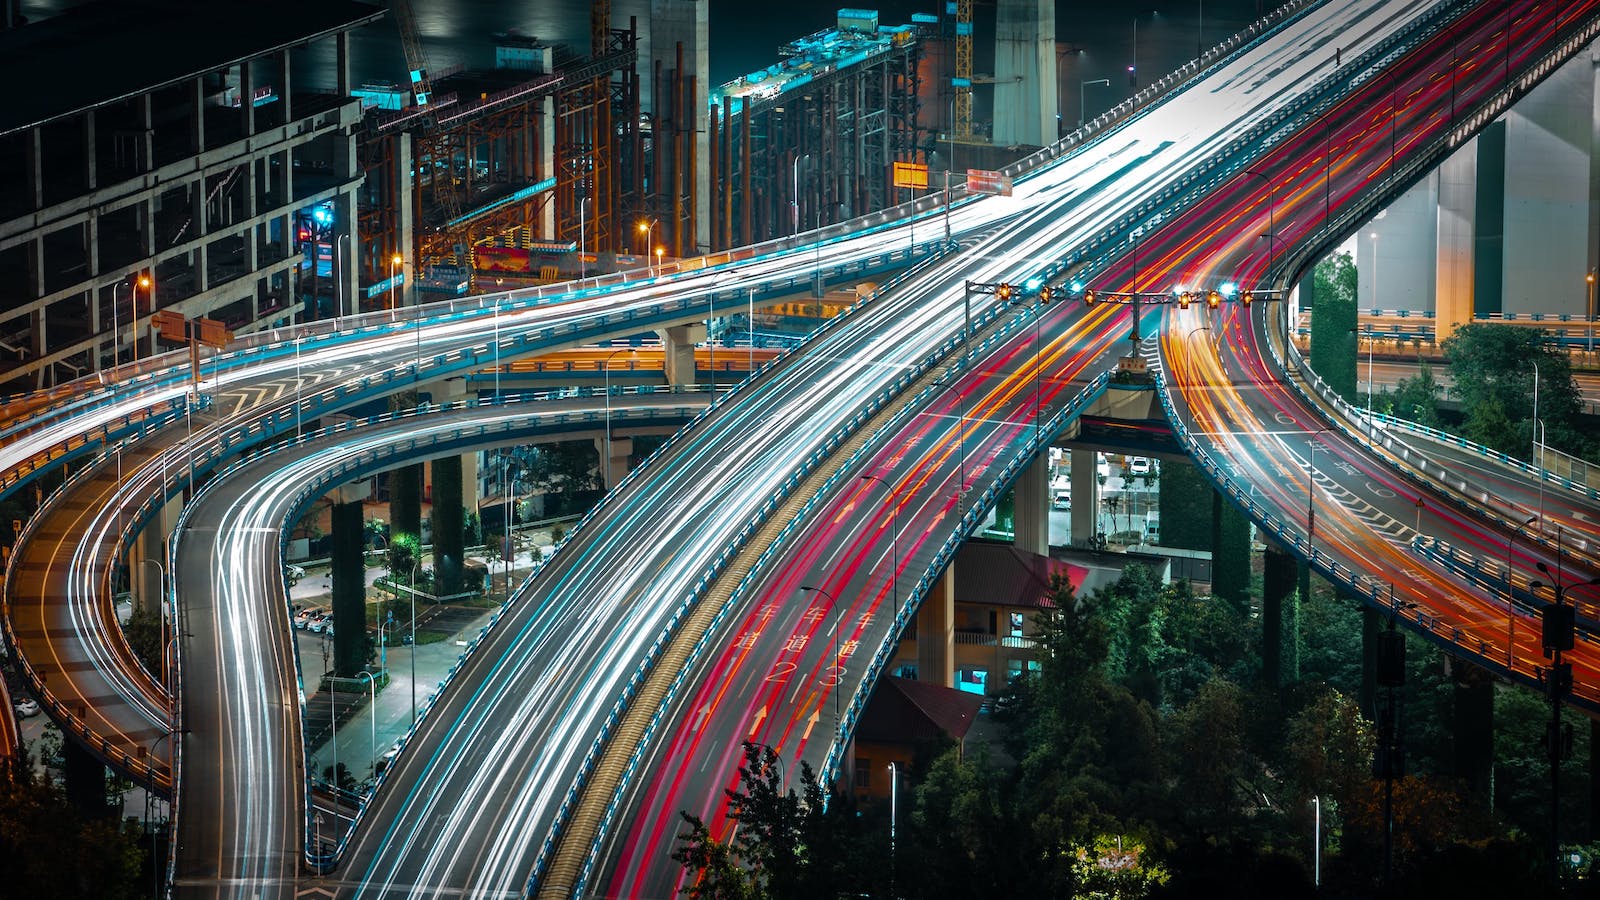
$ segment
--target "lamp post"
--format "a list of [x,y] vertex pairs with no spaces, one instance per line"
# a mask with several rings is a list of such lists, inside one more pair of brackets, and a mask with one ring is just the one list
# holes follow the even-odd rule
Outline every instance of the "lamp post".
[[610,366],[612,359],[619,354],[626,352],[636,354],[636,350],[630,347],[613,350],[605,359],[602,365],[604,371],[605,387],[605,451],[606,455],[605,468],[606,491],[610,491],[613,487],[611,466],[612,448]]
[[1314,811],[1314,887],[1320,887],[1320,861],[1321,835],[1320,796],[1314,796],[1312,800]]
[[799,169],[802,161],[810,162],[810,154],[795,156],[792,164],[793,178],[793,190],[791,203],[792,209],[793,235],[797,241],[800,227]]
[[862,481],[876,481],[889,493],[894,525],[894,531],[892,538],[893,569],[892,574],[892,594],[894,606],[897,616],[900,610],[898,595],[898,539],[900,530],[899,519],[899,503],[894,501],[892,486],[879,476],[869,473],[859,476]]
[[891,800],[890,839],[891,861],[890,884],[890,896],[894,897],[894,885],[897,865],[896,844],[897,820],[897,798],[898,776],[897,762],[891,761],[888,766],[891,776]]
[[[653,243],[653,232],[659,223],[659,218],[652,218],[647,221],[642,220],[638,222],[637,227],[639,233],[646,235],[646,242],[647,264],[650,258],[650,254]],[[661,253],[657,251],[656,256],[658,259]],[[652,275],[655,275],[657,270],[652,270]]]
[[[1544,654],[1553,661],[1546,675],[1545,685],[1551,704],[1551,720],[1546,739],[1551,780],[1549,861],[1552,866],[1552,880],[1558,881],[1560,872],[1559,837],[1560,764],[1565,755],[1561,708],[1563,698],[1570,692],[1572,684],[1571,664],[1563,662],[1562,652],[1573,649],[1575,626],[1574,608],[1564,604],[1565,594],[1571,589],[1600,584],[1600,576],[1575,584],[1562,584],[1560,573],[1552,573],[1544,561],[1537,561],[1536,568],[1551,580],[1549,586],[1554,590],[1554,602],[1543,612]],[[1530,581],[1530,590],[1545,587],[1543,581]]]
[[841,725],[839,706],[840,669],[838,665],[838,643],[842,612],[839,608],[836,598],[823,588],[806,585],[801,585],[801,591],[818,593],[825,597],[829,602],[834,611],[833,648],[833,661],[831,667],[834,671],[834,684],[831,691],[833,695],[835,718],[835,739],[837,739]]
[[1266,174],[1251,167],[1243,170],[1245,174],[1262,178],[1267,184],[1269,189],[1268,198],[1269,225],[1267,235],[1269,246],[1269,254],[1267,270],[1267,275],[1270,280],[1274,266],[1275,258],[1274,254],[1276,237],[1275,228],[1275,182]]
[[301,343],[305,336],[303,329],[294,339],[295,355],[295,376],[296,398],[295,406],[296,428],[296,438],[300,437],[302,433],[302,382],[300,356]]
[[1513,585],[1512,581],[1513,549],[1515,539],[1523,528],[1537,521],[1537,516],[1530,516],[1515,528],[1508,539],[1506,563],[1506,579],[1507,583],[1506,598],[1508,610],[1508,625],[1507,668],[1511,670],[1514,666],[1514,643],[1515,605]]
[[416,552],[413,554],[411,570],[410,611],[410,636],[411,704],[411,721],[414,725],[417,718],[417,709],[416,692],[417,688],[416,673],[416,661],[415,657],[417,645],[416,628],[416,574],[420,563],[421,543],[419,534]]
[[1587,352],[1593,353],[1594,349],[1594,325],[1596,317],[1595,294],[1596,270],[1592,268],[1585,276],[1588,294],[1587,299]]
[[162,602],[165,603],[165,597],[166,575],[165,570],[159,560],[146,557],[140,559],[139,563],[141,567],[146,564],[152,564],[156,566],[158,570],[158,591],[162,598]]
[[1544,478],[1542,421],[1539,417],[1539,392],[1541,371],[1536,358],[1530,361],[1534,372],[1532,403],[1532,417],[1533,443],[1532,454],[1535,465],[1539,468],[1538,479],[1539,502],[1538,515],[1540,531],[1543,532],[1544,507]]
[[395,321],[396,312],[399,298],[397,291],[399,286],[396,280],[396,269],[403,264],[403,257],[397,253],[392,255],[390,260],[389,303],[391,311],[391,322]]
[[1085,125],[1086,119],[1086,87],[1092,85],[1110,86],[1111,82],[1109,78],[1100,78],[1102,79],[1080,80],[1080,115],[1078,126],[1080,129]]
[[375,775],[377,758],[376,747],[376,718],[377,712],[375,704],[375,676],[367,669],[357,673],[357,678],[364,677],[369,681],[369,716],[371,724],[372,768]]
[[[958,413],[959,478],[956,488],[956,494],[957,498],[963,497],[966,491],[965,480],[965,461],[964,434],[965,418],[964,413]],[[937,381],[933,383],[943,391],[949,391],[955,386],[951,382]],[[954,398],[958,402],[952,406],[958,405],[959,395]]]

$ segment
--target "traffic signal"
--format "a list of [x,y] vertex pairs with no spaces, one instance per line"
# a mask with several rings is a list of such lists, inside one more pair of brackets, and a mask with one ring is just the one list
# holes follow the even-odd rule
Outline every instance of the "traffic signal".
[[1184,310],[1188,309],[1193,299],[1191,293],[1184,291],[1178,295],[1178,304],[1180,309]]
[[1086,289],[1083,293],[1083,298],[1086,305],[1091,306],[1095,304],[1096,300],[1096,295],[1094,289]]
[[1221,301],[1221,293],[1214,289],[1207,292],[1206,301],[1209,308],[1214,310],[1217,309]]
[[1241,293],[1240,298],[1241,302],[1247,307],[1252,303],[1254,299],[1252,291],[1246,290]]
[[1048,305],[1054,297],[1054,290],[1047,285],[1040,288],[1038,292],[1038,296],[1039,300],[1042,305]]
[[1001,283],[996,287],[995,294],[1002,300],[1008,300],[1012,297],[1013,290],[1012,286],[1008,283]]

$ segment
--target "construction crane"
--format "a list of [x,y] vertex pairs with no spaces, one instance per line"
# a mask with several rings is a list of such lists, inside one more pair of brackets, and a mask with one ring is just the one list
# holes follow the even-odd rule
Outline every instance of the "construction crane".
[[955,70],[952,82],[955,92],[953,102],[952,129],[957,140],[969,140],[972,135],[971,87],[973,82],[973,0],[948,0],[947,11],[953,6],[956,17],[955,25],[954,54]]
[[400,32],[404,53],[409,70],[412,104],[417,107],[426,107],[430,102],[432,91],[429,79],[427,59],[420,38],[420,34],[410,0],[391,0],[391,6]]

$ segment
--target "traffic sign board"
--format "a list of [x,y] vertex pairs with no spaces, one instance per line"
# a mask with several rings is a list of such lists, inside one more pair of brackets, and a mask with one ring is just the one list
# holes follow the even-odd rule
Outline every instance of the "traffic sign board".
[[967,173],[967,179],[966,186],[969,193],[994,194],[1004,196],[1011,196],[1013,185],[1011,177],[996,171],[969,169]]
[[893,187],[901,188],[925,189],[928,185],[928,168],[926,164],[921,164],[905,162],[894,162],[892,166],[893,178]]

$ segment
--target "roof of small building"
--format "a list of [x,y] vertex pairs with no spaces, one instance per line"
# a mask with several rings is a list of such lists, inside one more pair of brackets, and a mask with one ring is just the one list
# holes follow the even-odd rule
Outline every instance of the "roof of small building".
[[957,740],[963,739],[974,723],[983,702],[983,697],[935,684],[889,676],[881,680],[864,713],[856,734],[857,740],[878,743],[916,742],[946,735]]
[[0,31],[0,82],[13,85],[0,109],[0,134],[6,134],[165,87],[238,63],[364,25],[384,15],[384,8],[355,0],[274,0],[270,3],[239,0],[228,3],[201,3],[194,0],[99,0],[19,28]]

